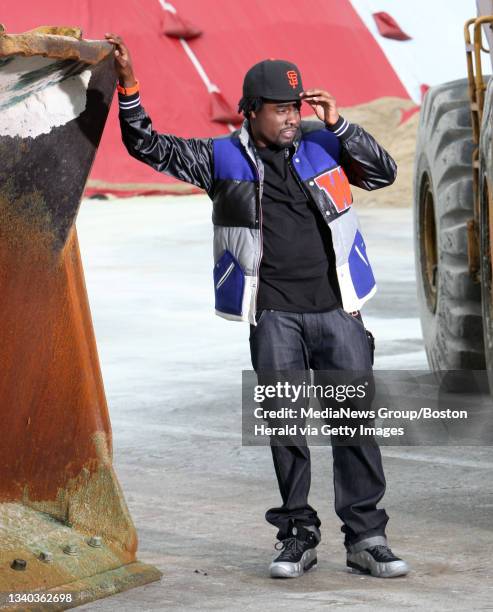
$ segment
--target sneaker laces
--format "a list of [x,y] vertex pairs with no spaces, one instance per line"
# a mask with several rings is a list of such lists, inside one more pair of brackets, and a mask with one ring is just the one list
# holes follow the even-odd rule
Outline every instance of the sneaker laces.
[[377,545],[366,549],[380,562],[390,562],[395,561],[400,559],[395,556],[390,548],[386,545]]
[[275,549],[281,551],[278,557],[279,560],[290,559],[293,557],[295,557],[298,552],[298,544],[301,543],[297,538],[293,536],[285,539],[276,543],[274,546]]

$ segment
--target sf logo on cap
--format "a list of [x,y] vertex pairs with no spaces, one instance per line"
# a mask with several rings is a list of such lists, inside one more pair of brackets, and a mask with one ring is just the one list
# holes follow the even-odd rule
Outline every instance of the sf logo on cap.
[[298,76],[295,70],[288,70],[286,74],[288,78],[290,86],[294,89],[297,87],[298,83]]

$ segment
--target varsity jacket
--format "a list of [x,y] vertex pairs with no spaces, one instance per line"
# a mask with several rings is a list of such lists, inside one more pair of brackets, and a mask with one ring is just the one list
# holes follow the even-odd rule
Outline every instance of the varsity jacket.
[[[230,320],[247,321],[256,326],[256,302],[262,253],[262,198],[264,170],[249,133],[248,120],[232,134],[215,138],[183,138],[154,131],[150,118],[141,105],[138,92],[130,96],[119,95],[120,111],[119,117],[123,141],[130,155],[155,169],[204,189],[212,201],[213,242],[215,307],[216,314]],[[351,184],[367,190],[377,189],[392,184],[396,176],[396,164],[387,152],[363,128],[340,117],[337,124],[329,127],[318,121],[302,121],[294,143],[295,150],[290,162],[292,169],[307,197],[314,202],[331,231],[335,256],[336,274],[343,307],[347,312],[357,311],[376,291],[376,284],[358,219],[352,204]]]

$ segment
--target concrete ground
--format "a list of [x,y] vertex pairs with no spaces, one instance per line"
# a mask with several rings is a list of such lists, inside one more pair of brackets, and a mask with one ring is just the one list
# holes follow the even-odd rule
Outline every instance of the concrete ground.
[[[241,369],[249,369],[248,325],[225,321],[213,315],[211,206],[207,198],[196,196],[83,202],[77,224],[104,380],[113,426],[115,466],[140,537],[139,558],[160,568],[164,575],[159,582],[80,607],[87,610],[316,610],[328,608],[350,610],[493,610],[492,568],[493,530],[493,455],[487,447],[383,447],[388,489],[383,504],[391,518],[387,531],[394,551],[411,562],[412,574],[389,581],[347,573],[339,521],[334,512],[330,449],[314,446],[311,502],[322,518],[323,540],[318,549],[318,568],[296,580],[276,581],[268,578],[267,567],[274,550],[275,530],[263,520],[265,509],[280,502],[268,447],[241,447]],[[359,212],[380,291],[362,312],[367,326],[376,335],[376,368],[426,368],[415,293],[411,210],[368,208]]]

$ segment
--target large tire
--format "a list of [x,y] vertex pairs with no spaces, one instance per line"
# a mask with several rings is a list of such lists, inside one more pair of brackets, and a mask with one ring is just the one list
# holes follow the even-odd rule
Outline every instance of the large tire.
[[490,389],[493,391],[493,274],[491,252],[491,241],[492,237],[491,232],[492,223],[491,214],[491,196],[486,179],[484,175],[481,184],[480,229],[481,276],[483,327],[484,333],[485,361],[488,376]]
[[472,160],[473,147],[467,83],[466,78],[431,88],[426,94],[421,112],[417,141],[414,180],[414,226],[417,287],[422,329],[428,361],[432,370],[480,370],[485,368],[480,284],[474,281],[469,273],[467,251],[467,221],[473,217],[473,183]]
[[480,204],[480,239],[482,306],[486,368],[488,373],[490,388],[493,392],[493,263],[492,259],[493,243],[493,153],[491,145],[493,138],[493,81],[490,80],[485,97],[485,104],[481,132],[480,147],[479,192],[481,197]]

